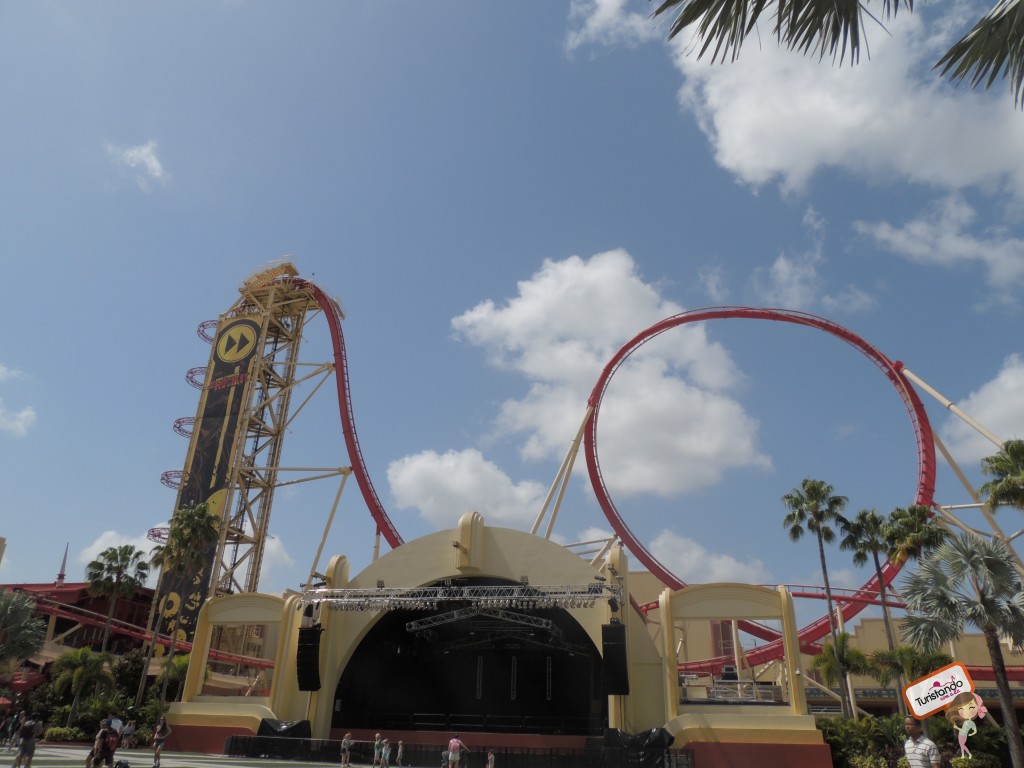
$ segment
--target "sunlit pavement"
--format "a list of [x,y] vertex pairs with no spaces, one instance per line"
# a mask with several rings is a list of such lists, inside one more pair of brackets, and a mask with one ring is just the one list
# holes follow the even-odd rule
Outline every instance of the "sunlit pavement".
[[[258,760],[184,752],[172,752],[164,751],[161,756],[161,768],[214,768],[218,766],[230,766],[234,768],[296,768],[301,765],[339,765],[335,763],[320,763],[271,760]],[[89,748],[81,745],[57,745],[37,744],[31,768],[84,768]],[[118,750],[113,760],[127,762],[131,768],[150,768],[154,764],[152,751],[144,749]],[[8,768],[13,765],[15,752],[0,748],[0,768]],[[359,764],[353,763],[353,768],[360,768]]]

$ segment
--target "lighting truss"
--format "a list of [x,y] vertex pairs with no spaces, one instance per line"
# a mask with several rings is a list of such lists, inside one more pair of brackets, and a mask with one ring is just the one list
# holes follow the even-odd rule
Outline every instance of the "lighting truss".
[[530,627],[551,631],[555,627],[551,620],[520,613],[498,609],[485,608],[480,606],[471,606],[428,617],[424,619],[409,622],[405,625],[407,631],[413,633],[429,629],[440,625],[459,621],[476,616],[483,616],[505,622],[520,624]]
[[507,608],[532,609],[557,608],[592,608],[599,599],[615,599],[621,604],[623,587],[617,583],[595,582],[587,584],[563,585],[533,585],[523,584],[492,586],[445,585],[422,587],[389,587],[338,589],[315,587],[303,591],[300,597],[302,605],[311,604],[335,610],[347,611],[436,610],[440,605],[456,603],[476,608],[500,609]]

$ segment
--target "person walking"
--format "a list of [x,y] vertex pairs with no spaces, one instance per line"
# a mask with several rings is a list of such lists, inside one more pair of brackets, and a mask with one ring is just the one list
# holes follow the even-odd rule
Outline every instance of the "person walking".
[[940,768],[940,757],[936,744],[922,734],[920,721],[908,715],[904,720],[904,730],[908,737],[904,744],[904,750],[910,768]]
[[453,738],[449,741],[448,748],[448,764],[449,768],[459,768],[460,762],[464,757],[463,753],[468,749],[459,737],[459,734],[455,734]]
[[115,728],[111,719],[107,718],[101,722],[101,727],[94,740],[93,747],[90,753],[93,768],[99,768],[102,764],[112,768],[114,761],[114,755],[120,743],[120,736]]
[[13,764],[14,768],[31,768],[32,761],[40,730],[40,726],[29,712],[23,712],[21,718],[17,734],[19,740],[17,753]]
[[380,733],[376,733],[373,748],[373,766],[380,766],[382,756],[383,740]]
[[154,729],[153,738],[154,762],[154,768],[159,768],[161,756],[166,740],[171,735],[172,730],[166,720],[165,716],[161,716],[158,721]]
[[486,768],[495,768],[495,755],[493,749],[489,749],[487,753],[487,757]]
[[388,739],[384,739],[382,743],[381,754],[381,768],[389,768],[391,749],[390,743]]
[[399,740],[397,747],[396,758],[395,765],[399,767],[403,766],[404,748],[404,744],[402,740]]

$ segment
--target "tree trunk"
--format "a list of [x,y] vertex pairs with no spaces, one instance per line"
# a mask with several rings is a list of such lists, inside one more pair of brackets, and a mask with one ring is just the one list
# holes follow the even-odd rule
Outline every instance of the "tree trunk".
[[80,693],[75,693],[68,715],[66,726],[69,729],[73,727],[72,723],[78,708],[80,699]]
[[[826,560],[824,551],[823,540],[819,531],[817,538],[825,592],[826,596],[830,630],[834,649],[838,662],[838,637],[831,590],[827,571]],[[839,684],[843,715],[847,717],[855,717],[855,712],[851,711],[851,706],[845,671],[840,663]]]
[[107,618],[104,629],[103,639],[101,647],[101,653],[105,653],[107,650],[113,618],[117,601],[117,587],[115,584],[115,588],[110,597]]
[[[884,627],[889,651],[895,651],[895,645],[889,609],[887,604],[886,591],[881,565],[877,552],[873,552],[874,565],[879,586],[879,595],[882,606]],[[904,678],[897,672],[896,676],[897,688],[897,697],[898,710],[901,716],[906,716],[907,712],[905,702],[902,695],[902,690],[904,686]]]
[[985,626],[983,630],[992,664],[1000,701],[1003,729],[1005,731],[1013,768],[1024,768],[1024,746],[1015,710],[1011,691],[1009,686],[1005,664],[1000,645],[997,629],[991,626]]

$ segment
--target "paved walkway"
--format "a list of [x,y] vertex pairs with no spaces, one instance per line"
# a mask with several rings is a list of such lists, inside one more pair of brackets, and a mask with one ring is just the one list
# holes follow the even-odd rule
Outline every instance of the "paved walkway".
[[[161,757],[161,768],[218,768],[223,765],[232,768],[296,768],[301,765],[339,765],[332,763],[299,763],[294,761],[260,760],[194,753],[164,751]],[[76,745],[56,745],[38,744],[32,763],[32,768],[84,768],[88,747]],[[150,749],[118,750],[114,760],[124,760],[132,768],[151,768],[153,755]],[[13,764],[15,753],[0,747],[0,768],[9,768]],[[354,763],[352,768],[363,768]]]

